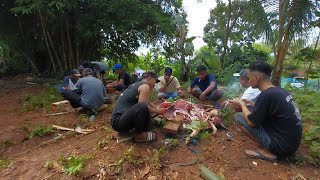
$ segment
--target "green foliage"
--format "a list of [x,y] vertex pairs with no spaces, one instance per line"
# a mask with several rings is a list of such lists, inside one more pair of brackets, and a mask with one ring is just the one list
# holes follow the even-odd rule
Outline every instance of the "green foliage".
[[76,175],[82,172],[85,166],[85,164],[86,158],[82,156],[77,157],[73,156],[69,157],[64,157],[60,158],[60,162],[62,165],[64,169],[64,170],[67,174]]
[[9,159],[5,158],[0,158],[0,169],[7,168],[9,168],[10,167],[12,163]]
[[245,46],[233,45],[231,48],[229,55],[228,53],[227,55],[224,66],[225,67],[223,71],[222,72],[220,82],[225,85],[226,85],[230,82],[232,78],[234,73],[240,72],[243,69],[248,68],[249,64],[254,61],[256,60],[260,60],[267,61],[269,58],[269,54],[262,51],[257,50],[250,46]]
[[304,139],[306,143],[309,147],[310,153],[310,155],[315,163],[320,165],[320,126],[313,126],[315,127],[311,127],[304,135]]
[[201,140],[202,140],[206,139],[210,137],[210,133],[207,131],[203,131],[201,132],[196,136]]
[[293,93],[294,99],[298,106],[302,116],[304,128],[303,134],[303,138],[308,146],[309,150],[309,155],[307,159],[310,162],[312,162],[319,165],[320,163],[320,118],[319,120],[320,114],[320,98],[319,93],[306,89],[302,89],[290,88],[289,90]]
[[36,136],[40,137],[50,134],[54,132],[54,129],[51,127],[46,127],[42,125],[38,125],[34,127],[33,128],[31,132],[30,137],[31,138],[36,137]]
[[230,127],[232,125],[233,121],[233,113],[234,115],[233,109],[229,106],[228,106],[224,107],[224,108],[220,110],[220,115],[222,123],[227,127]]
[[23,105],[22,108],[23,111],[28,111],[37,110],[41,108],[45,108],[48,112],[50,108],[52,104],[52,103],[63,100],[62,99],[62,97],[58,91],[52,87],[51,88],[48,84],[45,91],[45,92],[39,95],[37,95],[33,96],[29,95]]
[[101,149],[107,146],[108,145],[108,141],[105,139],[101,139],[98,141],[97,142],[94,148],[96,150],[97,150]]
[[123,165],[125,162],[130,163],[135,163],[135,161],[133,157],[134,156],[133,151],[133,147],[131,146],[130,148],[125,151],[122,157],[123,158],[121,158],[114,163],[110,164],[110,167],[116,169],[118,172],[122,170],[123,166]]
[[101,59],[122,60],[126,61],[135,58],[134,52],[141,46],[159,43],[164,44],[166,40],[173,39],[174,30],[171,19],[175,10],[181,7],[179,1],[170,2],[172,1],[136,0],[108,0],[110,1],[100,0],[85,1],[75,0],[67,1],[63,0],[47,1],[21,0],[3,0],[1,8],[0,21],[1,30],[0,28],[0,47],[3,43],[7,47],[5,55],[8,59],[7,62],[15,62],[28,70],[33,70],[44,75],[66,72],[75,67],[85,60]]

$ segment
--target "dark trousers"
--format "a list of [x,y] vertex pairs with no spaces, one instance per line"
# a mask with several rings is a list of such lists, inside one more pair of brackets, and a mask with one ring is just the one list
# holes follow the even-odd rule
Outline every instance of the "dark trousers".
[[135,128],[135,132],[138,133],[145,131],[147,131],[150,123],[151,123],[151,117],[147,103],[137,103],[131,107],[124,113],[113,118],[112,121],[112,128],[117,131],[120,132],[127,132]]
[[73,108],[82,107],[81,102],[81,95],[72,90],[65,90],[67,89],[63,90],[63,92],[61,93],[66,100],[68,100]]
[[[211,93],[210,93],[206,95],[206,100],[212,101],[215,102],[219,100],[223,95],[223,91],[218,89],[213,90]],[[200,88],[194,88],[193,95],[198,98],[199,98],[200,94],[201,96],[202,90],[201,92]]]

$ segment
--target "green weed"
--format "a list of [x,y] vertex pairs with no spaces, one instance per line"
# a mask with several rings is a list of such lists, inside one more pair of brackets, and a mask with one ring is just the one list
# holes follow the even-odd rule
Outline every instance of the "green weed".
[[170,150],[174,149],[175,148],[179,145],[179,140],[177,139],[169,139],[166,141],[166,145],[157,149],[154,150],[154,154],[151,160],[152,167],[156,169],[160,169],[162,167],[161,158],[163,156]]
[[9,159],[5,158],[0,158],[0,169],[5,168],[6,168],[10,167],[12,163]]
[[227,127],[230,127],[232,125],[233,121],[233,115],[234,113],[232,108],[228,106],[224,107],[224,108],[220,110],[221,119],[223,124]]
[[34,127],[31,132],[30,137],[31,138],[35,137],[36,136],[42,137],[43,136],[50,134],[54,132],[54,129],[50,127],[46,127],[42,125],[38,125]]
[[126,162],[130,163],[134,162],[133,153],[133,148],[132,146],[127,150],[125,151],[122,157],[123,158],[121,158],[114,163],[110,165],[110,167],[117,170],[117,172],[120,172],[122,170],[123,166],[124,163]]
[[94,149],[97,150],[101,149],[107,146],[108,145],[108,141],[104,139],[102,139],[98,141],[95,146]]
[[45,165],[43,166],[48,170],[53,169],[54,168],[54,164],[53,161],[46,161]]
[[85,164],[86,158],[82,156],[78,157],[72,156],[68,158],[67,157],[63,157],[59,160],[64,169],[64,170],[67,174],[76,175],[82,172],[85,166]]
[[33,96],[29,95],[26,99],[22,107],[22,111],[26,112],[43,108],[49,111],[50,108],[52,103],[54,102],[61,101],[62,99],[62,97],[58,91],[52,87],[51,87],[48,85],[46,85],[46,89],[45,92],[39,95]]

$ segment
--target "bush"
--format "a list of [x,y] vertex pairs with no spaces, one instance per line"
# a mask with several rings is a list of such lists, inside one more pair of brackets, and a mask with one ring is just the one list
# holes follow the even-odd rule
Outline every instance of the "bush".
[[320,93],[306,89],[301,90],[292,88],[288,89],[291,91],[294,96],[295,101],[297,104],[300,110],[302,116],[304,128],[303,137],[304,140],[309,149],[309,155],[310,157],[308,158],[310,162],[320,165],[320,118],[319,120],[320,112]]
[[29,111],[36,110],[41,108],[45,108],[48,111],[50,108],[52,103],[63,100],[62,99],[62,97],[58,91],[52,87],[48,85],[46,85],[46,88],[45,92],[39,95],[35,96],[29,96],[27,97],[25,102],[23,105],[22,110],[25,111]]
[[54,132],[53,128],[49,127],[46,127],[42,125],[38,125],[34,127],[31,132],[30,137],[32,138],[36,136],[42,137],[43,136],[50,134]]

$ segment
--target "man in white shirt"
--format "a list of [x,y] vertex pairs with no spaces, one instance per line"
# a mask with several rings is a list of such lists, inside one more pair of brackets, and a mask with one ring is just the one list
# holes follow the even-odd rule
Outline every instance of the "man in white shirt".
[[240,98],[241,99],[245,99],[250,101],[255,102],[257,98],[261,92],[258,88],[252,88],[250,85],[249,79],[248,76],[249,71],[248,69],[244,69],[239,73],[240,77],[240,83],[242,86],[247,88],[244,92]]
[[167,99],[171,97],[171,98],[175,98],[178,96],[183,97],[183,92],[181,88],[180,84],[177,78],[173,76],[172,75],[172,70],[170,67],[166,67],[164,72],[164,76],[159,77],[160,82],[158,84],[157,82],[158,98],[161,99]]

